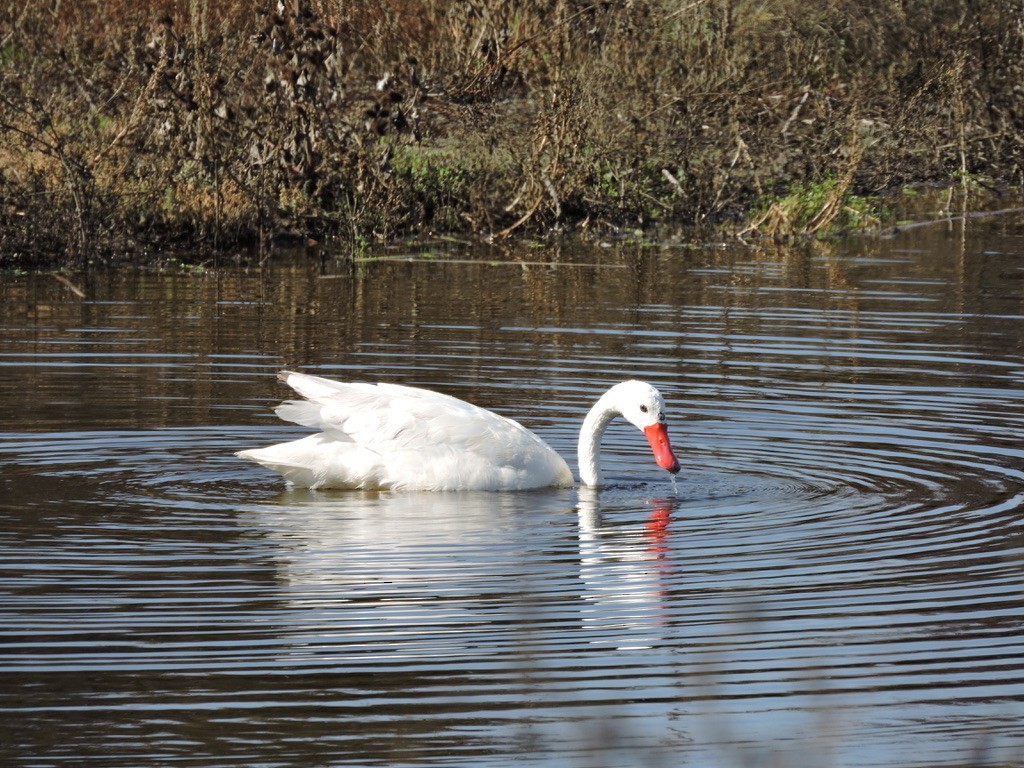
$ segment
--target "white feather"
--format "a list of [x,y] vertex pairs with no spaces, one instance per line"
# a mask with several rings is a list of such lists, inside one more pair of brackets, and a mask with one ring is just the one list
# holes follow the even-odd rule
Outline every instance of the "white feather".
[[391,384],[342,383],[300,373],[284,372],[279,377],[307,400],[283,402],[275,411],[282,419],[321,430],[319,434],[266,448],[243,451],[236,454],[271,468],[296,485],[314,488],[404,489],[429,490],[510,490],[573,485],[573,477],[565,461],[542,440],[516,422],[453,397],[421,389]]

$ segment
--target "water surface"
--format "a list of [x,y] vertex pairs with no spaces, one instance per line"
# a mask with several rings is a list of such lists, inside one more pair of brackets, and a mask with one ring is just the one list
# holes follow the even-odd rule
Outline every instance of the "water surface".
[[[920,230],[891,240],[779,250],[599,247],[535,249],[522,258],[471,250],[363,263],[356,269],[281,259],[260,270],[191,275],[154,271],[97,271],[79,277],[84,301],[47,275],[0,277],[0,708],[0,750],[16,765],[636,765],[937,766],[1020,761],[1024,755],[1024,446],[1024,221],[971,222],[967,231]],[[676,488],[654,464],[643,437],[629,426],[614,426],[606,438],[605,465],[614,485],[598,494],[576,489],[509,494],[321,493],[288,489],[274,475],[231,454],[306,433],[276,420],[271,409],[286,393],[273,374],[284,366],[344,379],[393,381],[436,388],[520,419],[571,461],[582,413],[607,385],[628,377],[645,377],[664,391],[682,471]]]

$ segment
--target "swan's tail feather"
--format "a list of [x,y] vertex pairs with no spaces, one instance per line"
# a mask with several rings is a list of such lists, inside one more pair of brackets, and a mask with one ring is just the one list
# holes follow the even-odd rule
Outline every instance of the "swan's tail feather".
[[281,475],[295,486],[314,488],[366,489],[386,487],[378,456],[360,449],[353,444],[332,440],[321,433],[294,441],[261,448],[240,451],[234,454],[240,458],[253,461]]
[[283,402],[275,408],[275,412],[282,420],[313,428],[322,428],[323,424],[319,405],[310,401],[289,400]]
[[254,449],[241,451],[234,453],[237,457],[253,461],[279,474],[292,484],[300,487],[317,488],[320,480],[310,468],[299,464],[286,462],[278,458],[266,455],[267,449]]

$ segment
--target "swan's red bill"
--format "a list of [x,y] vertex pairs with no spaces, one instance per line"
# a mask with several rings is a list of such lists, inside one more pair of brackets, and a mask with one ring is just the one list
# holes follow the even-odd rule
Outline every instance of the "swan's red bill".
[[663,468],[674,474],[679,472],[680,465],[672,449],[666,425],[660,422],[644,428],[644,432],[651,446],[657,464]]

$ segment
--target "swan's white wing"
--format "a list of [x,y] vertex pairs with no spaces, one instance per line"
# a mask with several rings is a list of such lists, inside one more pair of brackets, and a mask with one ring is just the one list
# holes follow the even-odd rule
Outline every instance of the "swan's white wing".
[[320,487],[409,488],[440,490],[470,489],[510,489],[572,484],[572,477],[566,463],[540,439],[516,422],[453,397],[422,389],[392,384],[342,383],[304,374],[283,372],[280,377],[308,401],[286,401],[276,410],[283,419],[323,430],[323,434],[258,451],[244,452],[246,456],[269,466],[299,484]]

